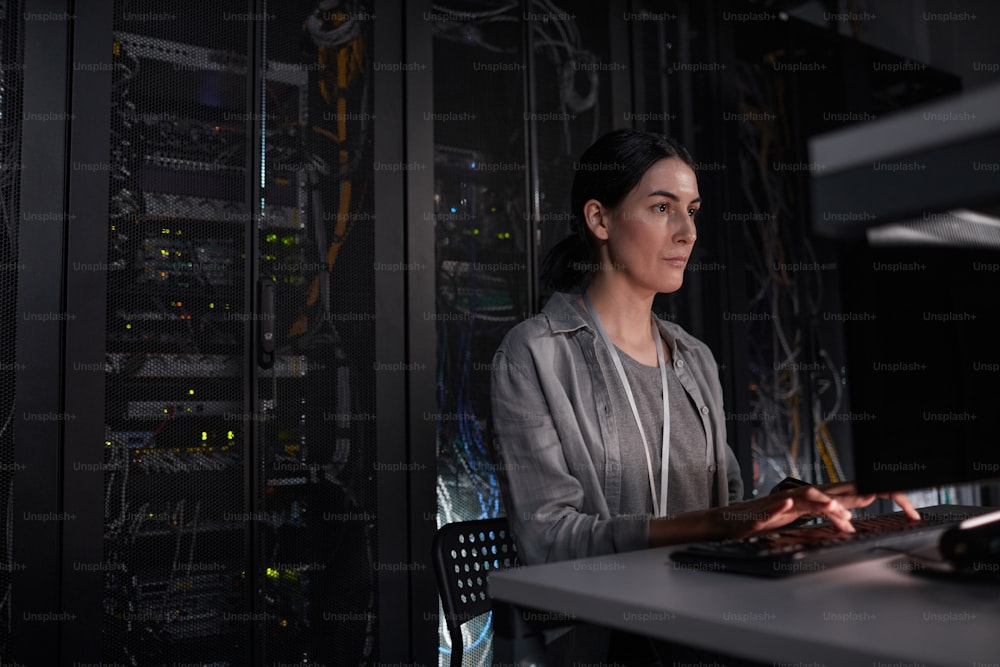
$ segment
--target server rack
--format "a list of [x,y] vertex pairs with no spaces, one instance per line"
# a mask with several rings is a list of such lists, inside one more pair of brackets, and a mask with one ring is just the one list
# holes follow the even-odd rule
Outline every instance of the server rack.
[[[60,3],[29,0],[4,16],[4,56],[28,62],[23,96],[20,70],[4,67],[4,120],[37,119],[17,129],[36,179],[4,193],[5,203],[25,210],[19,226],[6,219],[5,253],[18,254],[28,280],[3,281],[16,345],[9,388],[22,414],[0,436],[19,435],[2,453],[17,462],[17,502],[7,501],[4,582],[8,615],[0,648],[3,659],[52,664],[282,663],[354,664],[407,658],[408,646],[388,639],[406,631],[407,619],[396,612],[406,586],[388,590],[384,582],[408,578],[406,543],[380,537],[400,534],[405,490],[388,483],[378,461],[406,461],[405,441],[392,427],[376,432],[376,404],[399,405],[406,375],[377,373],[376,354],[387,364],[401,363],[400,314],[375,300],[398,302],[402,285],[371,271],[373,261],[400,262],[403,245],[386,233],[376,243],[378,219],[395,232],[392,215],[376,217],[375,192],[398,201],[403,182],[375,172],[373,158],[401,162],[400,119],[387,112],[375,135],[375,91],[382,104],[400,95],[401,75],[375,72],[376,52],[391,62],[400,24],[387,12],[377,31],[371,4],[231,2],[219,3]],[[398,508],[376,527],[379,508]]]
[[[267,626],[267,615],[247,592],[261,577],[247,554],[253,536],[265,520],[246,496],[246,469],[252,466],[253,419],[260,411],[246,388],[252,375],[250,323],[260,316],[246,282],[253,253],[251,203],[254,192],[252,77],[253,46],[244,27],[220,14],[251,11],[244,3],[231,3],[178,20],[162,6],[164,20],[134,20],[125,2],[114,6],[113,25],[105,364],[104,551],[104,661],[221,660],[233,655],[250,662],[249,628]],[[186,20],[203,30],[179,32]]]

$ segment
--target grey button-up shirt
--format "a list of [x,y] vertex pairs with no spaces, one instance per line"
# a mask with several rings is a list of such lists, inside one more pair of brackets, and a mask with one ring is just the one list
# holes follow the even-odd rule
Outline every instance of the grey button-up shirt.
[[[629,513],[620,506],[622,475],[647,474],[646,468],[623,470],[618,430],[612,412],[609,382],[619,382],[615,371],[599,361],[598,346],[604,344],[574,304],[577,294],[554,293],[541,313],[510,329],[494,356],[492,372],[492,406],[494,459],[507,514],[522,563],[531,564],[648,548],[648,513]],[[709,348],[676,324],[657,319],[659,330],[671,349],[675,374],[694,402],[703,425],[709,450],[706,465],[716,475],[714,506],[742,500],[743,490],[738,463],[726,440],[725,418],[717,365]]]

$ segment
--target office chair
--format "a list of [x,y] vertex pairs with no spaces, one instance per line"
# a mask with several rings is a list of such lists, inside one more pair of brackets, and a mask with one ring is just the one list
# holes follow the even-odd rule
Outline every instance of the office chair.
[[517,566],[516,549],[505,518],[498,518],[450,523],[439,528],[434,536],[432,556],[445,618],[452,642],[451,667],[461,667],[464,649],[461,628],[464,623],[491,610],[491,600],[487,591],[487,576],[490,571]]

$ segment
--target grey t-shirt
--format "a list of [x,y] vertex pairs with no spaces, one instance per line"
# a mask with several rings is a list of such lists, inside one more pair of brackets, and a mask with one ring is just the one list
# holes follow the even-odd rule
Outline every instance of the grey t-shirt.
[[[679,382],[672,364],[667,363],[667,376],[670,419],[669,468],[667,503],[667,515],[710,508],[714,475],[709,470],[709,464],[715,461],[707,446],[705,432],[691,398]],[[652,513],[654,507],[648,479],[648,470],[642,441],[624,389],[620,381],[610,382],[613,415],[621,436],[622,492],[621,511],[626,514]],[[662,430],[663,426],[662,384],[658,367],[646,366],[618,349],[619,355],[633,394],[649,447],[656,491],[660,494]],[[613,366],[608,353],[609,368]]]

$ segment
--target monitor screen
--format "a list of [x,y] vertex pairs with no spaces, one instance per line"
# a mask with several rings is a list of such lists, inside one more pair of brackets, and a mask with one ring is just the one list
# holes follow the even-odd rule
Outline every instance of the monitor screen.
[[899,111],[809,138],[810,163],[818,166],[810,175],[812,228],[819,236],[840,240],[842,253],[839,267],[846,351],[845,382],[849,403],[855,474],[862,491],[909,490],[1000,478],[1000,286],[1000,113],[1000,82]]
[[865,492],[919,489],[1000,477],[1000,251],[927,245],[881,247],[859,240],[843,243],[840,268],[842,307],[847,360],[844,378],[849,399],[855,475],[860,489]]

